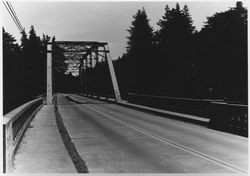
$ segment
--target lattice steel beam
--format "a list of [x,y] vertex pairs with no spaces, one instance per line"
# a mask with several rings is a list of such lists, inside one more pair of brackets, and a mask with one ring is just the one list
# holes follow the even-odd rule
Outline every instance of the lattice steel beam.
[[88,68],[94,68],[97,62],[103,61],[99,56],[103,58],[108,62],[108,66],[110,73],[114,91],[116,99],[116,101],[120,101],[121,99],[119,90],[111,58],[110,53],[108,46],[108,43],[104,42],[88,41],[54,41],[56,42],[52,42],[52,44],[57,46],[57,51],[63,54],[63,62],[68,61],[68,67],[66,71],[71,72],[79,70],[78,71],[80,77],[82,89],[84,85],[85,90],[85,92],[87,88],[86,86],[86,82],[81,82],[84,80],[82,80],[85,75]]

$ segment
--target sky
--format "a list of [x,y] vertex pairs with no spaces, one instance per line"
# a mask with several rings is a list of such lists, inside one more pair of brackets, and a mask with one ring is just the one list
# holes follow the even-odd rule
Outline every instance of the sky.
[[[112,59],[117,59],[117,57],[122,55],[126,50],[128,31],[134,16],[138,10],[144,7],[150,20],[150,24],[154,30],[160,29],[157,24],[164,14],[164,9],[167,4],[170,8],[175,7],[177,1],[97,1],[42,1],[10,1],[22,25],[28,34],[31,25],[34,25],[37,35],[42,36],[43,33],[51,36],[55,36],[57,41],[91,41],[108,42],[110,48]],[[178,1],[182,10],[185,3],[188,7],[194,24],[198,32],[206,21],[206,17],[211,16],[217,12],[227,11],[230,7],[234,7],[237,1]],[[1,4],[1,13],[2,24],[6,31],[10,33],[20,42],[21,34],[2,3]]]

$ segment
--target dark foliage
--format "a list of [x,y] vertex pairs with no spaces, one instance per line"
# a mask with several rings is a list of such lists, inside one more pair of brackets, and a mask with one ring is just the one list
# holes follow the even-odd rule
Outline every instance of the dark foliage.
[[197,45],[199,53],[200,59],[199,64],[204,71],[208,74],[208,82],[210,79],[210,82],[204,83],[211,87],[214,92],[214,96],[226,99],[242,101],[242,102],[247,103],[247,11],[242,5],[242,3],[238,2],[236,7],[229,10],[221,13],[217,13],[211,17],[207,17],[207,21],[203,29],[199,33],[197,42],[203,45]]
[[20,82],[21,84],[19,77],[21,69],[18,67],[21,62],[20,60],[20,56],[21,52],[19,47],[14,37],[3,29],[3,84],[3,110],[4,114],[12,109],[21,103],[20,99],[20,95],[18,89],[20,86]]
[[138,52],[138,49],[139,50],[152,45],[153,35],[153,30],[151,26],[149,24],[149,20],[146,13],[145,9],[143,8],[142,10],[138,10],[138,12],[133,16],[134,20],[132,21],[132,25],[128,31],[130,35],[130,36],[126,37],[129,39],[127,43],[128,43],[127,49],[128,53],[131,53]]
[[54,71],[53,80],[54,92],[71,93],[79,93],[81,92],[80,81],[79,77],[74,76],[70,74],[65,74],[65,72],[63,71]]
[[[247,104],[247,10],[241,2],[237,2],[236,6],[224,12],[217,13],[210,17],[207,17],[207,21],[201,31],[197,32],[194,27],[192,19],[189,13],[189,9],[185,5],[182,10],[177,2],[175,9],[166,6],[165,13],[157,24],[161,27],[158,31],[154,31],[150,25],[148,17],[144,8],[135,14],[128,32],[127,52],[114,62],[115,69],[119,86],[122,93],[133,92],[166,96],[211,99],[223,99]],[[46,87],[46,43],[50,37],[43,35],[42,39],[37,36],[33,26],[32,26],[28,36],[24,31],[22,34],[21,45],[15,44],[16,40],[8,33],[3,30],[3,97],[4,113],[8,112],[15,107],[40,94],[45,93]],[[113,92],[110,74],[108,69],[107,62],[102,61],[98,62],[94,68],[90,67],[85,70],[83,74],[86,79],[80,85],[80,78],[67,71],[70,66],[66,63],[62,52],[58,51],[53,57],[54,75],[54,91],[61,92],[82,92],[84,87],[88,93],[93,92],[101,94],[112,94]],[[59,48],[53,48],[54,51]]]
[[132,25],[129,30],[127,53],[115,61],[115,66],[120,88],[122,92],[134,92],[168,96],[211,99],[221,99],[239,102],[247,104],[247,9],[243,7],[242,2],[237,2],[236,7],[230,9],[224,12],[214,14],[213,16],[207,18],[207,21],[201,31],[197,32],[193,26],[193,22],[186,4],[181,10],[178,2],[175,8],[170,9],[167,5],[164,16],[158,22],[160,29],[153,34],[145,10],[139,10],[133,18]]
[[86,81],[87,91],[85,92],[89,93],[102,94],[106,95],[110,95],[114,94],[114,91],[113,91],[111,79],[108,67],[107,61],[103,60],[104,61],[97,62],[95,67],[93,68],[87,68],[85,72],[85,76],[83,77],[87,78]]
[[44,36],[42,40],[37,36],[33,26],[32,25],[28,37],[25,31],[22,32],[21,43],[20,47],[17,43],[15,39],[7,32],[3,31],[3,110],[4,114],[10,111],[16,107],[34,98],[34,97],[45,93],[46,85],[46,52],[45,44],[48,39],[48,36]]
[[172,96],[185,97],[190,96],[194,96],[194,93],[192,87],[196,87],[191,82],[191,77],[190,73],[191,69],[193,52],[194,52],[192,40],[193,35],[195,31],[192,20],[189,13],[188,7],[185,5],[183,9],[181,10],[177,2],[176,7],[170,10],[168,6],[166,6],[164,16],[159,20],[158,25],[160,26],[160,30],[156,31],[157,51],[158,51],[156,57],[160,58],[159,63],[159,69],[157,75],[158,79],[159,77],[162,84],[157,86],[162,88],[159,91],[163,94],[168,94]]
[[47,40],[44,36],[44,41],[40,41],[40,37],[37,36],[33,26],[31,26],[28,39],[25,39],[23,43],[23,37],[24,39],[26,34],[23,33],[21,48],[22,49],[21,58],[21,59],[23,63],[23,72],[24,76],[22,81],[24,85],[24,98],[28,98],[29,99],[35,96],[45,93],[46,85],[46,61],[45,44]]
[[116,70],[122,70],[122,72],[118,73],[122,78],[119,77],[119,79],[122,79],[126,82],[121,83],[121,87],[122,91],[128,92],[126,91],[141,92],[148,91],[147,87],[143,86],[152,78],[150,71],[152,62],[153,52],[154,47],[153,46],[153,29],[150,25],[145,9],[138,10],[138,12],[133,17],[132,25],[128,31],[130,35],[128,36],[129,42],[128,40],[127,54],[123,56],[121,63],[115,63],[116,67]]

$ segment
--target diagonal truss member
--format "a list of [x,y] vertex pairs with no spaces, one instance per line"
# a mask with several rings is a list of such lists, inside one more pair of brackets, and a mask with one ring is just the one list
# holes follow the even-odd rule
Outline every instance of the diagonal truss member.
[[[116,101],[120,101],[121,99],[120,93],[115,73],[112,60],[111,59],[110,51],[108,45],[109,44],[105,42],[85,41],[53,41],[48,43],[48,45],[52,45],[53,55],[53,60],[57,62],[63,62],[71,65],[71,68],[68,67],[67,69],[71,69],[71,71],[75,71],[79,73],[82,88],[85,93],[87,93],[87,87],[86,83],[82,82],[87,79],[82,80],[85,74],[84,74],[87,68],[93,68],[97,62],[104,61],[102,60],[107,61],[110,74]],[[65,61],[56,60],[57,56],[58,58],[57,53],[63,54]],[[51,86],[46,86],[49,87],[51,90]],[[64,68],[66,67],[68,66],[64,66]],[[51,80],[51,84],[52,86],[52,82]]]

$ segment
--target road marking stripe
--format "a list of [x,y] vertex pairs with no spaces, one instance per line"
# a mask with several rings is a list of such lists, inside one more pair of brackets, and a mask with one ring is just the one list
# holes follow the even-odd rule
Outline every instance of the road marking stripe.
[[243,169],[238,167],[231,164],[215,158],[211,156],[200,152],[187,147],[172,141],[154,134],[145,130],[141,128],[126,122],[119,120],[111,115],[108,114],[97,109],[96,105],[95,108],[91,106],[95,106],[93,105],[83,105],[94,111],[110,119],[133,129],[142,133],[155,139],[164,143],[166,143],[178,148],[200,157],[209,161],[220,165],[224,167],[226,167],[238,173],[246,173],[248,172]]

